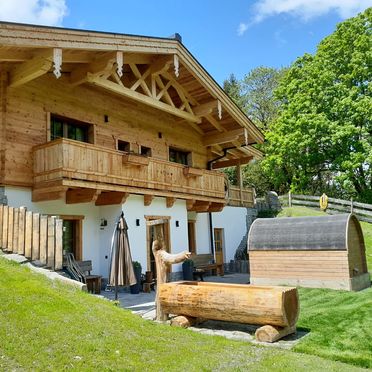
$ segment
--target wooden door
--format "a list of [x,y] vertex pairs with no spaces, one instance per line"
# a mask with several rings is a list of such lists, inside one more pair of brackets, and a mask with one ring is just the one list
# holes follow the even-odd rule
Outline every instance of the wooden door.
[[147,271],[151,271],[153,274],[153,278],[156,278],[156,268],[155,259],[152,250],[152,245],[153,241],[160,238],[164,240],[165,246],[165,250],[170,253],[170,238],[169,217],[152,216],[145,219],[147,219],[146,225],[147,223]]
[[216,263],[222,265],[223,265],[224,261],[224,256],[223,252],[224,248],[224,239],[223,241],[224,233],[224,229],[222,228],[214,228],[214,239],[215,255]]

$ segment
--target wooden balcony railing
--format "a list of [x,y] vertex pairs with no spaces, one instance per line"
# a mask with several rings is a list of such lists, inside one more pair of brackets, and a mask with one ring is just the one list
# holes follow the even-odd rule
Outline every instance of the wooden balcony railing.
[[178,198],[199,200],[214,203],[226,203],[224,175],[220,172],[201,169],[189,168],[179,164],[150,157],[146,158],[132,154],[126,154],[122,152],[94,145],[66,139],[60,139],[34,147],[34,189],[40,189],[62,180],[62,185],[68,185],[73,187],[73,181],[80,187],[89,187],[104,190],[108,186],[107,190],[113,191],[112,184],[120,191],[141,194],[141,190],[149,195],[149,190],[153,190],[153,195],[162,196],[172,196]]
[[229,196],[228,205],[231,206],[241,206],[245,207],[252,208],[254,207],[255,197],[255,193],[254,188],[245,188],[241,189],[238,187],[234,186],[230,186],[229,189]]

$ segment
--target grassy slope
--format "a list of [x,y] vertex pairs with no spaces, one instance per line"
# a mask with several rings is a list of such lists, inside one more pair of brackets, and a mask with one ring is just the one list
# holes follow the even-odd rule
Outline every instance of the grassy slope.
[[302,370],[353,371],[354,367],[314,356],[269,348],[255,347],[248,343],[227,340],[221,337],[212,337],[143,320],[127,311],[118,308],[108,301],[50,282],[46,279],[0,257],[0,370],[62,370],[66,369],[81,370],[166,370],[192,371],[226,369],[261,371],[295,371]]
[[[300,288],[300,296],[301,312],[298,326],[310,329],[311,334],[294,348],[298,351],[348,362],[372,368],[372,288],[358,292],[351,292],[320,289],[312,289]],[[285,208],[278,217],[290,216],[294,217],[312,215],[323,215],[324,213],[304,207]],[[372,224],[362,223],[366,244],[369,270],[372,271]]]

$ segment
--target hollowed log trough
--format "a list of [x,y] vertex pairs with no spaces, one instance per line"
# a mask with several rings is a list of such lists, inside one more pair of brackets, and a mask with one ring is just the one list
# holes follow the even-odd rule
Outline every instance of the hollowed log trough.
[[273,342],[287,335],[295,332],[299,311],[298,293],[296,288],[275,286],[260,286],[203,282],[193,282],[183,281],[161,284],[159,291],[159,299],[162,310],[167,314],[180,315],[173,320],[174,325],[186,327],[195,323],[199,319],[207,319],[259,325],[265,325],[256,330],[255,336],[258,341]]

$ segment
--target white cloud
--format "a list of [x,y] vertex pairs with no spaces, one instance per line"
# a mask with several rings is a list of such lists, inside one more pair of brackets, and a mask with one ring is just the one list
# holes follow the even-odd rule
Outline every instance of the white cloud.
[[237,28],[237,33],[240,37],[241,36],[246,32],[248,28],[248,24],[244,23],[240,23],[238,29]]
[[5,21],[37,24],[46,25],[61,25],[64,17],[67,13],[67,9],[66,0],[0,0],[0,20]]
[[372,6],[372,0],[258,0],[253,6],[253,10],[254,14],[253,23],[258,23],[268,17],[283,14],[287,14],[306,20],[319,16],[324,15],[332,11],[336,12],[342,19],[345,19],[353,16],[371,6]]

